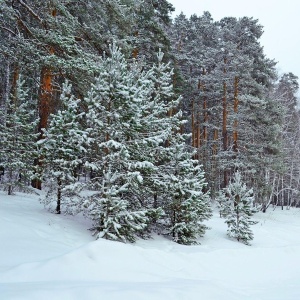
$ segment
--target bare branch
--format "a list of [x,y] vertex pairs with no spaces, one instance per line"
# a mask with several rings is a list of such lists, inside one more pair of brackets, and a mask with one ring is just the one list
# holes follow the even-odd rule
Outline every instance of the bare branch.
[[21,5],[35,18],[41,23],[44,24],[44,22],[42,18],[40,18],[38,14],[34,12],[32,8],[31,8],[25,3],[21,0],[17,0],[20,4]]
[[6,31],[15,36],[16,34],[10,29],[4,26],[0,25],[0,29],[1,28]]

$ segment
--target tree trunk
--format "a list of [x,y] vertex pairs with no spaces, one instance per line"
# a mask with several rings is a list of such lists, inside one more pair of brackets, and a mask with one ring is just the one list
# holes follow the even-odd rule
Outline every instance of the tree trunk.
[[[44,66],[41,71],[41,75],[40,80],[41,84],[40,88],[39,105],[39,122],[38,129],[39,135],[38,140],[44,139],[43,130],[47,128],[49,116],[51,112],[53,98],[52,71],[50,67]],[[38,177],[31,182],[33,187],[41,190],[41,181]],[[40,157],[34,161],[34,165],[39,168],[38,173],[42,172],[41,171],[42,165],[42,157]]]
[[[200,89],[202,90],[204,95],[203,100],[203,112],[204,116],[203,131],[203,141],[204,143],[207,142],[208,138],[208,132],[207,128],[208,118],[207,104],[207,100],[205,84],[202,83],[201,84],[199,80],[199,84],[198,89]],[[206,71],[203,67],[203,69],[202,73],[204,77],[206,75]]]
[[[135,47],[132,52],[132,55],[134,59],[137,59],[139,53],[139,49],[136,47]],[[137,31],[135,31],[134,34],[135,37],[137,38],[139,34],[139,32]]]
[[196,146],[195,139],[196,141],[195,135],[196,137],[195,130],[195,111],[194,98],[192,101],[192,110],[191,123],[192,139],[192,143],[191,143],[193,148],[197,147]]
[[[227,117],[228,113],[227,108],[227,87],[226,78],[223,83],[223,98],[222,100],[223,104],[222,121],[222,134],[223,150],[224,152],[228,150],[228,141],[227,122]],[[226,165],[225,167],[223,176],[223,188],[227,187],[229,182],[228,174],[228,170],[226,170]],[[225,76],[227,72],[226,68],[227,60],[228,59],[224,58],[224,69],[223,71]]]
[[7,58],[5,70],[4,87],[2,97],[2,102],[0,108],[2,110],[4,119],[0,121],[3,125],[6,123],[6,120],[7,106],[9,102],[10,80],[10,63],[8,59]]
[[61,187],[62,183],[60,178],[57,178],[57,182],[58,186],[57,191],[57,199],[56,214],[61,214]]
[[238,125],[238,118],[237,120],[238,106],[239,103],[238,98],[238,87],[239,79],[236,75],[234,85],[234,108],[235,118],[234,122],[233,139],[233,148],[234,152],[237,152],[238,150],[238,129],[237,131]]
[[201,144],[201,130],[200,125],[201,127],[200,122],[200,112],[198,111],[197,115],[196,128],[197,126],[196,131],[196,141],[197,145],[196,143],[197,153],[197,159],[199,159],[199,155]]
[[[224,152],[227,151],[228,147],[228,141],[227,122],[227,86],[226,82],[224,82],[223,87],[223,110],[222,129],[222,134],[223,150]],[[227,187],[229,182],[228,176],[228,172],[226,169],[226,165],[225,167],[223,176],[223,188]]]
[[207,103],[207,98],[205,95],[203,102],[204,117],[203,134],[203,141],[206,142],[207,142],[208,138],[208,133],[207,126],[208,120]]
[[[49,116],[52,111],[53,107],[53,71],[51,67],[47,66],[43,66],[41,71],[40,82],[39,106],[39,122],[38,129],[39,135],[38,140],[44,139],[43,133],[43,129],[47,128]],[[41,190],[41,182],[40,178],[34,178],[31,183],[34,188]],[[41,173],[42,165],[42,157],[38,157],[34,162],[34,164],[38,169],[38,173]],[[50,13],[52,17],[56,17],[57,13],[57,9],[53,8]],[[49,54],[52,55],[54,54],[54,49],[51,45],[49,48]]]

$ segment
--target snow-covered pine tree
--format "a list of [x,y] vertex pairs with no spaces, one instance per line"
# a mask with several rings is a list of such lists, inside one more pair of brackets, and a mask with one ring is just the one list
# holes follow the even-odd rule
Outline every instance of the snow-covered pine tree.
[[[200,224],[202,220],[207,218],[210,210],[207,199],[207,195],[202,196],[202,189],[205,185],[200,168],[194,166],[191,153],[187,151],[185,143],[186,136],[177,134],[183,122],[181,112],[175,110],[180,100],[175,97],[172,84],[172,72],[168,64],[162,63],[163,55],[162,51],[158,53],[158,64],[147,71],[142,71],[138,64],[129,65],[120,51],[114,45],[111,49],[111,57],[103,58],[99,66],[99,75],[86,100],[87,108],[87,124],[90,129],[90,136],[93,141],[90,158],[86,164],[94,172],[89,186],[95,190],[94,195],[86,199],[83,206],[86,212],[94,221],[94,229],[97,237],[103,237],[126,241],[133,241],[136,235],[145,234],[149,229],[149,222],[162,216],[164,208],[167,214],[157,222],[164,228],[168,227],[168,234],[176,227],[177,236],[176,241],[187,244],[193,244],[197,235],[204,233],[204,226]],[[184,196],[179,200],[182,204],[176,213],[180,214],[179,210],[183,210],[187,213],[177,218],[175,222],[170,221],[175,210],[173,205],[177,200],[177,184],[183,184]],[[127,220],[131,219],[130,228],[128,222],[123,219],[126,215]],[[174,174],[180,169],[180,176]],[[172,183],[175,175],[177,183]]]
[[78,182],[79,168],[83,163],[83,158],[87,150],[88,138],[87,132],[83,130],[81,122],[84,114],[79,108],[80,100],[75,98],[72,94],[72,86],[66,81],[63,85],[61,97],[61,108],[57,113],[50,116],[50,120],[48,128],[43,130],[44,134],[43,139],[39,141],[41,155],[44,167],[43,174],[44,180],[48,190],[45,199],[43,199],[44,204],[48,206],[56,201],[56,213],[60,214],[62,203],[65,207],[66,211],[71,212],[72,206],[72,197],[77,193],[76,190],[80,187],[80,183]]
[[154,188],[159,191],[158,197],[158,202],[165,211],[165,215],[161,223],[165,232],[172,237],[174,241],[183,244],[196,244],[198,237],[204,235],[206,227],[202,222],[211,216],[211,210],[209,202],[209,195],[205,191],[207,185],[205,181],[202,166],[198,165],[198,161],[193,160],[194,153],[187,148],[186,143],[188,135],[180,133],[181,129],[185,122],[182,118],[182,113],[178,108],[181,99],[176,99],[173,88],[172,79],[173,73],[168,64],[163,64],[163,53],[159,51],[158,56],[158,63],[154,68],[155,91],[154,89],[155,100],[158,106],[164,110],[157,120],[163,124],[167,134],[164,145],[159,145],[156,163],[159,171],[153,176],[156,178]]
[[252,189],[248,189],[246,185],[242,180],[242,177],[239,171],[235,172],[232,180],[229,184],[228,187],[223,190],[219,199],[220,207],[220,214],[226,219],[225,222],[227,224],[228,228],[227,232],[228,236],[235,238],[239,241],[243,242],[244,244],[249,245],[249,243],[253,238],[253,233],[249,226],[258,223],[252,220],[251,218],[256,211],[255,207],[253,206],[253,202],[254,198]]
[[[0,119],[5,120],[5,122],[0,124],[0,150],[1,154],[0,159],[0,164],[4,173],[2,177],[1,185],[7,191],[9,195],[13,194],[14,188],[25,189],[29,189],[28,184],[34,173],[33,164],[34,159],[37,157],[37,145],[35,144],[36,136],[35,132],[37,124],[37,120],[35,120],[34,112],[30,106],[28,91],[25,86],[25,82],[20,74],[18,81],[17,79],[14,95],[10,95],[10,104],[6,115],[0,116]],[[0,111],[0,115],[5,113],[4,111]]]
[[205,230],[209,228],[202,223],[211,217],[210,195],[205,190],[207,186],[202,168],[198,163],[198,161],[192,159],[192,154],[187,151],[185,144],[183,144],[170,145],[170,154],[172,153],[171,159],[167,162],[164,176],[167,176],[167,193],[165,196],[168,200],[166,203],[166,210],[168,218],[168,231],[175,242],[186,245],[197,244],[197,239],[205,234]]
[[122,194],[124,193],[128,193],[129,183],[124,181],[124,174],[118,172],[117,169],[113,174],[109,167],[103,170],[102,184],[98,184],[97,192],[96,192],[91,196],[87,198],[83,205],[87,210],[89,216],[94,222],[93,227],[90,229],[97,238],[104,238],[114,240],[134,242],[138,232],[142,232],[147,226],[148,218],[146,215],[146,211],[140,210],[135,210],[132,205]]
[[85,165],[93,172],[88,187],[95,190],[94,195],[85,199],[83,207],[85,212],[94,222],[95,236],[125,241],[131,241],[146,228],[147,222],[146,212],[142,199],[138,199],[138,187],[143,180],[142,171],[150,174],[155,167],[147,158],[151,157],[148,146],[151,142],[151,135],[148,136],[142,123],[143,109],[143,102],[149,101],[152,83],[151,78],[151,72],[143,72],[136,63],[129,65],[120,50],[114,44],[110,49],[110,57],[103,57],[99,65],[98,76],[85,100],[87,108],[86,120],[92,142],[88,159]]
[[150,209],[155,209],[163,206],[162,200],[166,189],[165,183],[161,179],[164,172],[164,163],[169,155],[168,145],[171,138],[180,128],[184,121],[181,121],[182,115],[181,111],[175,112],[180,102],[180,98],[176,97],[173,90],[172,80],[173,72],[168,64],[163,63],[164,54],[160,50],[157,54],[157,62],[148,72],[151,83],[147,94],[142,103],[141,112],[141,126],[142,130],[139,134],[139,139],[136,139],[135,146],[131,148],[132,157],[139,161],[141,160],[154,166],[155,167],[140,169],[143,179],[143,183],[140,187],[139,194],[145,206]]

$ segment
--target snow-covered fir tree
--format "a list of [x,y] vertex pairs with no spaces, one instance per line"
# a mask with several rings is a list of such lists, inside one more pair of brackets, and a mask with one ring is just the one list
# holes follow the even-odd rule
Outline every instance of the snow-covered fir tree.
[[201,166],[193,158],[194,153],[188,149],[186,142],[188,135],[180,133],[185,122],[182,118],[182,112],[177,108],[180,103],[180,98],[174,101],[175,97],[172,81],[173,73],[168,64],[163,64],[163,53],[159,51],[158,56],[158,64],[154,66],[155,96],[156,103],[165,110],[158,118],[163,122],[165,130],[168,129],[164,144],[160,146],[157,156],[156,164],[158,168],[154,183],[156,184],[155,190],[159,191],[158,198],[158,203],[164,209],[165,213],[163,218],[159,220],[162,226],[163,231],[172,237],[173,240],[182,244],[196,244],[198,237],[203,236],[207,227],[202,222],[211,216],[211,210],[209,202],[209,195],[205,191],[207,185],[204,178],[204,173]]
[[64,204],[66,210],[70,211],[72,204],[72,199],[80,185],[77,178],[80,176],[79,169],[83,162],[83,158],[87,150],[88,140],[88,136],[86,131],[84,131],[81,123],[84,113],[79,111],[80,100],[75,98],[72,94],[72,86],[66,81],[63,85],[62,93],[60,98],[61,102],[61,109],[55,114],[51,115],[48,128],[44,130],[43,138],[39,142],[43,166],[43,179],[47,188],[46,198],[42,200],[46,206],[56,202],[56,213],[61,213],[61,205]]
[[167,192],[165,196],[167,200],[166,205],[168,232],[177,243],[188,245],[193,244],[198,244],[197,239],[205,234],[205,230],[209,228],[202,223],[211,217],[210,199],[209,194],[205,190],[207,186],[202,168],[198,163],[198,161],[192,159],[191,154],[186,150],[186,146],[183,142],[182,144],[170,145],[170,153],[173,151],[170,161],[166,165],[166,171],[164,175],[167,183]]
[[[144,234],[151,228],[150,223],[159,217],[159,222],[164,229],[176,226],[176,241],[188,244],[195,242],[195,235],[204,233],[204,227],[198,223],[207,217],[206,213],[209,209],[206,196],[202,196],[202,189],[205,185],[202,172],[193,163],[192,154],[187,151],[184,141],[185,137],[177,134],[182,124],[181,112],[174,112],[180,101],[174,96],[172,84],[172,70],[162,62],[163,54],[158,52],[158,64],[144,72],[136,61],[132,66],[128,64],[119,49],[112,45],[110,57],[104,57],[99,66],[99,74],[86,100],[88,111],[86,117],[91,139],[93,140],[90,157],[85,165],[92,170],[93,175],[89,186],[95,190],[94,195],[86,199],[83,206],[86,212],[94,221],[94,229],[97,236],[127,241],[133,241],[135,236]],[[171,183],[177,170],[175,164],[181,164],[177,181],[183,181],[185,196],[180,200],[187,216],[182,216],[172,223],[172,218],[177,195],[175,184]],[[179,229],[179,222],[188,229]],[[207,208],[201,211],[200,205]],[[165,215],[162,210],[167,210]],[[193,177],[197,178],[196,182]]]
[[114,240],[134,242],[138,232],[142,232],[147,226],[148,218],[145,211],[141,209],[137,211],[132,205],[122,194],[124,193],[128,193],[130,182],[129,180],[123,184],[124,180],[122,179],[125,177],[116,170],[113,174],[110,169],[103,169],[102,185],[98,185],[97,192],[88,198],[83,205],[87,207],[89,216],[93,219],[94,223],[93,227],[90,229],[97,238],[105,238]]
[[[147,219],[142,202],[137,199],[137,187],[143,180],[140,169],[149,170],[154,168],[154,164],[146,160],[142,153],[137,157],[134,152],[142,148],[143,139],[142,112],[142,103],[148,100],[151,83],[150,73],[141,71],[137,64],[129,65],[121,52],[116,46],[111,46],[111,57],[103,57],[99,65],[99,74],[85,100],[87,108],[86,120],[92,142],[88,159],[85,165],[90,169],[92,174],[89,187],[96,191],[94,195],[86,199],[83,206],[86,214],[93,219],[96,236],[125,241],[133,241],[135,236],[139,235],[142,229],[146,228]],[[147,154],[147,145],[145,141],[143,152]]]
[[6,116],[4,111],[0,111],[0,118],[6,122],[0,123],[0,150],[1,154],[0,159],[0,164],[3,174],[1,180],[1,184],[10,196],[16,188],[24,190],[27,190],[31,179],[34,173],[33,164],[34,159],[37,157],[37,147],[35,143],[36,137],[35,131],[37,124],[34,114],[29,101],[28,91],[25,86],[25,82],[21,75],[16,83],[15,91],[10,97],[10,103]]
[[242,177],[239,171],[236,171],[233,178],[229,184],[227,188],[222,191],[219,198],[220,215],[226,219],[225,222],[228,227],[227,234],[231,237],[236,239],[242,242],[247,245],[249,245],[249,243],[253,238],[253,233],[250,226],[256,224],[257,222],[250,219],[257,210],[253,205],[254,196],[253,198],[253,190],[247,188],[246,184],[242,181]]

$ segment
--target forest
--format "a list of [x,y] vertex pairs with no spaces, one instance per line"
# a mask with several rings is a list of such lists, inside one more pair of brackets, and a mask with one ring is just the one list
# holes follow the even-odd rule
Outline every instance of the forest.
[[148,238],[154,232],[167,236],[179,244],[196,244],[198,237],[204,235],[207,228],[204,222],[211,217],[213,206],[217,203],[221,216],[226,219],[229,235],[246,244],[254,238],[250,228],[252,214],[259,210],[264,212],[272,206],[279,206],[283,209],[299,206],[300,163],[299,112],[297,105],[298,77],[292,73],[278,74],[275,61],[267,57],[259,40],[263,33],[263,26],[253,17],[234,18],[228,16],[216,22],[208,11],[198,15],[187,16],[181,14],[171,19],[173,7],[167,0],[0,0],[0,188],[11,195],[17,192],[40,193],[42,201],[49,210],[58,214],[83,214],[93,221],[92,233],[98,238],[133,242],[139,237]]

